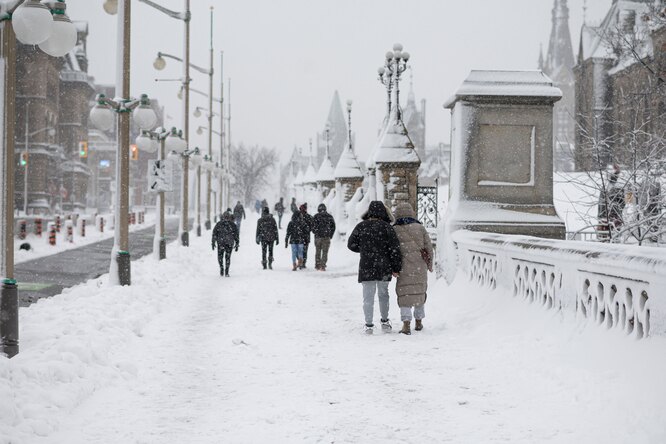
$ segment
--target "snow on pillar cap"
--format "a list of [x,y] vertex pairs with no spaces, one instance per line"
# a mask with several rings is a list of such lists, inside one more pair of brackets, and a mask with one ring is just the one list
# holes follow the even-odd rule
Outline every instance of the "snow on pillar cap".
[[502,97],[511,97],[514,102],[522,98],[531,101],[538,99],[548,102],[554,103],[562,98],[562,93],[560,89],[554,86],[553,81],[540,70],[512,71],[478,70],[473,70],[454,95],[444,103],[444,108],[453,108],[458,101],[462,100],[475,102],[487,100],[494,101]]

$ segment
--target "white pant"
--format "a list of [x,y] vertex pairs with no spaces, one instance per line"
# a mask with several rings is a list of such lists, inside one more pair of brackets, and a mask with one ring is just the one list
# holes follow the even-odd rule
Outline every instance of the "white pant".
[[363,290],[363,306],[366,325],[373,325],[374,305],[375,288],[377,290],[381,319],[384,320],[388,319],[389,314],[389,302],[388,281],[367,281],[362,282]]
[[[400,307],[401,319],[403,321],[412,321],[412,307]],[[418,320],[422,320],[425,316],[424,304],[418,306],[414,306],[413,309],[414,318]]]

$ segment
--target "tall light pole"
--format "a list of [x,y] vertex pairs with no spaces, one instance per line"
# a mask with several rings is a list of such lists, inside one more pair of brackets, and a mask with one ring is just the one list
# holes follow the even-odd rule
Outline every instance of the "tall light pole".
[[131,264],[129,248],[128,216],[129,212],[129,174],[130,126],[130,115],[133,111],[135,123],[142,129],[149,129],[153,127],[156,121],[156,116],[150,105],[148,97],[143,94],[139,100],[131,99],[130,90],[131,8],[131,0],[119,0],[117,11],[118,40],[116,74],[116,94],[121,100],[112,100],[99,93],[96,99],[96,104],[90,112],[90,119],[92,123],[102,130],[109,131],[113,126],[114,120],[113,111],[117,116],[116,190],[114,233],[114,243],[110,271],[110,284],[131,285]]
[[[18,287],[14,275],[14,197],[15,141],[16,51],[16,38],[25,44],[38,45],[42,51],[53,56],[62,56],[72,50],[76,43],[76,29],[65,13],[65,3],[58,1],[52,3],[52,12],[37,0],[14,0],[0,3],[0,73],[3,97],[0,101],[0,114],[2,120],[0,130],[0,212],[0,274],[3,283],[0,289],[0,352],[11,358],[19,352],[18,307]],[[54,19],[52,13],[59,16]],[[15,19],[17,27],[13,27]]]
[[[178,12],[170,10],[150,0],[138,0],[162,12],[172,18],[184,21],[184,28],[183,71],[182,85],[183,89],[183,138],[189,146],[189,125],[190,75],[190,23],[191,19],[190,0],[184,0],[184,12]],[[189,191],[189,156],[183,156],[183,167],[181,205],[181,223],[179,229],[179,234],[182,246],[189,246],[189,199],[188,195]]]

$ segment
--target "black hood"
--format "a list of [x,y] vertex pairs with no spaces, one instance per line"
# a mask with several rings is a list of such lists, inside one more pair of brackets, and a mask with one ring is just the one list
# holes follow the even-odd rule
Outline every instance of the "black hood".
[[392,222],[385,207],[382,201],[372,201],[369,206],[368,210],[362,219],[366,220],[372,218],[383,220],[389,223]]
[[262,210],[262,214],[263,216],[267,216],[269,213],[269,208],[267,207],[263,207]]
[[322,203],[321,205],[320,203],[317,209],[319,213],[324,212],[326,212],[327,208],[325,204]]

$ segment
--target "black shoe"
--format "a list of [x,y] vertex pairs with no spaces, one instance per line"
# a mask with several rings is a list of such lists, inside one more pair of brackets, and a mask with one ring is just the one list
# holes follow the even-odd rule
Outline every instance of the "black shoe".
[[229,277],[229,273],[227,271],[225,274],[225,277]]
[[262,263],[263,269],[266,270],[267,268],[267,267],[266,263]]
[[272,269],[272,262],[269,262],[268,267],[271,271]]
[[224,270],[222,267],[220,270],[220,276],[224,276]]

